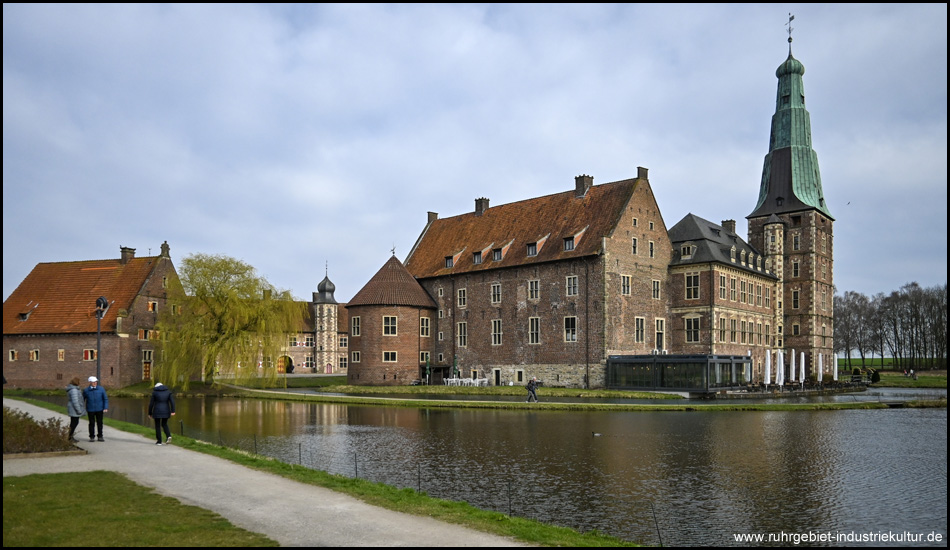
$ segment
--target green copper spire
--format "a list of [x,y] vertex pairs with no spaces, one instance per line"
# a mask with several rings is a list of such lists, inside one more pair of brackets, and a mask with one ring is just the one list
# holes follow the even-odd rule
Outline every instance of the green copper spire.
[[823,194],[817,156],[811,145],[810,115],[805,108],[805,97],[802,78],[805,68],[791,53],[791,36],[789,36],[789,53],[787,58],[777,69],[778,86],[775,113],[772,118],[769,152],[765,157],[759,196],[755,209],[749,218],[778,213],[816,209],[831,218]]

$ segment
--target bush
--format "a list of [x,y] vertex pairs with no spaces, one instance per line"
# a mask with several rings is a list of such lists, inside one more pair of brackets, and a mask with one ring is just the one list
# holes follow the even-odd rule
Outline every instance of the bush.
[[3,454],[20,453],[43,452],[71,450],[73,447],[69,440],[69,427],[59,419],[51,418],[39,423],[27,413],[22,411],[16,411],[4,406],[3,411]]

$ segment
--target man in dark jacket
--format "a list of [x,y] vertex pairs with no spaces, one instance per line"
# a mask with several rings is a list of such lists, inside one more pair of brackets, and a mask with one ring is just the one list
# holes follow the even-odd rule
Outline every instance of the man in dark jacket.
[[108,398],[105,389],[98,384],[98,379],[94,376],[88,377],[89,386],[82,391],[89,422],[89,436],[90,442],[96,441],[96,428],[98,428],[98,441],[104,441],[103,434],[103,423],[104,413],[108,411]]
[[[154,420],[156,437],[157,440],[156,445],[162,445],[171,441],[171,437],[170,430],[168,426],[168,419],[176,414],[175,409],[175,402],[171,391],[159,381],[154,387],[153,393],[150,399],[148,407],[148,416]],[[166,437],[165,441],[162,440],[162,429]]]
[[536,392],[538,385],[537,378],[533,377],[528,383],[526,387],[528,393],[528,397],[527,402],[532,402],[530,401],[538,402],[538,398]]

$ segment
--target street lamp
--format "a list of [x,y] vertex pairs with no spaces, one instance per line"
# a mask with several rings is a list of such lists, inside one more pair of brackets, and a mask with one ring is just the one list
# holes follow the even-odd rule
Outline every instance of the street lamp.
[[95,312],[97,320],[97,347],[96,352],[97,369],[96,378],[101,381],[101,362],[100,358],[101,344],[101,321],[108,307],[108,301],[104,296],[100,296],[96,301],[96,308]]

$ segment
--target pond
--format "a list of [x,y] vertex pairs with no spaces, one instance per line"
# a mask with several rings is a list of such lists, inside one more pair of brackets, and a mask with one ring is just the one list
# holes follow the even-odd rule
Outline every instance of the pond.
[[[180,398],[178,415],[172,419],[175,432],[260,453],[325,471],[421,490],[435,497],[466,501],[481,507],[587,531],[594,530],[651,545],[720,546],[789,545],[793,543],[737,541],[735,535],[824,534],[845,539],[817,545],[872,545],[852,539],[907,534],[924,537],[911,544],[945,546],[947,531],[947,409],[756,412],[589,412],[423,409],[222,398]],[[111,399],[110,416],[147,425],[144,400]],[[875,545],[900,546],[907,542],[880,540]],[[287,514],[308,514],[304,509],[278,511]],[[879,399],[894,399],[887,391]],[[930,393],[947,396],[945,390]]]

